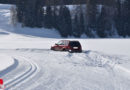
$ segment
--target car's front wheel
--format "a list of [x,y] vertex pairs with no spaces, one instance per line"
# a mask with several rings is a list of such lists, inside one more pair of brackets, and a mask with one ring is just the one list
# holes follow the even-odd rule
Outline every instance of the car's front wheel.
[[66,49],[64,47],[62,51],[66,51]]
[[54,50],[53,46],[52,48],[51,46],[51,50]]

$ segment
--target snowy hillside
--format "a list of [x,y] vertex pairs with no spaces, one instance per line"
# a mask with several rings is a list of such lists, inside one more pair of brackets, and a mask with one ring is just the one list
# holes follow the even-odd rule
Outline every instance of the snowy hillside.
[[[9,71],[0,72],[0,78],[4,78],[4,83],[6,87],[6,90],[129,90],[130,86],[130,46],[130,39],[83,39],[67,38],[69,40],[78,40],[82,43],[83,53],[72,53],[55,51],[51,51],[50,48],[53,45],[58,41],[65,38],[61,38],[59,34],[54,30],[45,30],[44,28],[40,29],[22,28],[18,26],[14,28],[9,23],[10,12],[9,11],[9,5],[0,5],[0,56],[4,54],[6,57],[1,60],[0,66],[5,65],[3,64],[5,60],[12,61],[10,62],[6,62],[8,65],[13,62],[13,67],[10,67]],[[5,70],[1,68],[0,70]],[[9,58],[7,57],[11,57],[11,59]]]

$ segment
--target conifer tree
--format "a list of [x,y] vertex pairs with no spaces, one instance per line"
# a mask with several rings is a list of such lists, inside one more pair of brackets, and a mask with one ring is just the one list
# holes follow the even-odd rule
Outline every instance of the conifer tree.
[[11,16],[11,24],[14,26],[16,26],[17,22],[17,16],[16,7],[12,6],[10,10]]
[[59,31],[63,37],[67,37],[67,36],[72,34],[72,24],[71,17],[69,9],[65,6],[61,6],[60,8],[59,15]]
[[115,23],[117,30],[117,31],[120,36],[124,36],[124,27],[123,29],[124,25],[124,22],[123,24],[124,20],[123,18],[122,14],[123,16],[122,9],[121,0],[117,0],[116,6],[117,10],[117,14],[115,16]]
[[82,11],[82,9],[80,13],[79,24],[80,36],[84,33],[85,29],[84,16]]
[[52,10],[51,6],[47,6],[46,10],[46,14],[44,20],[44,27],[48,28],[52,28],[53,24],[52,26],[52,16],[53,18],[52,14]]
[[54,5],[52,12],[52,24],[53,28],[57,29],[58,30],[59,29],[58,24],[58,18],[59,20],[58,15],[59,9],[55,6]]
[[95,36],[93,34],[94,31],[96,31],[97,25],[96,26],[97,22],[97,17],[96,17],[98,13],[97,6],[95,1],[90,1],[92,0],[88,1],[87,6],[87,29],[85,31],[86,35],[90,37],[91,37]]
[[73,28],[73,35],[76,37],[80,37],[81,34],[80,33],[79,21],[78,18],[77,13],[74,18],[74,22],[73,25],[74,23]]
[[106,11],[103,5],[101,12],[101,13],[97,21],[97,32],[98,36],[104,38],[102,37],[106,37],[106,30],[105,32],[106,28],[106,21],[107,23],[106,18]]
[[124,30],[126,33],[126,35],[130,36],[130,0],[125,0],[124,5],[124,11],[123,9],[124,13]]

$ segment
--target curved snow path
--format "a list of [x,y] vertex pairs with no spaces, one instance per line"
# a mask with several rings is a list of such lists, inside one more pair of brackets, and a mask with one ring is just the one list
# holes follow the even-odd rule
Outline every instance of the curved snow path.
[[38,69],[37,65],[33,62],[28,60],[27,58],[23,57],[22,58],[27,61],[30,65],[30,68],[28,70],[21,74],[10,80],[6,81],[5,82],[6,90],[7,90],[11,89],[20,84],[26,80],[30,78],[29,77],[33,76],[36,72]]
[[18,66],[19,62],[15,59],[14,58],[14,63],[6,69],[2,71],[0,71],[0,77],[4,76],[6,74],[14,69]]

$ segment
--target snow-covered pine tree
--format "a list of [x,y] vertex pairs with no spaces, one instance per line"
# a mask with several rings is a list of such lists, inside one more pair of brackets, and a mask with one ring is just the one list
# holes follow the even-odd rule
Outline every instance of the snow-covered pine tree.
[[12,6],[10,10],[11,18],[11,24],[15,26],[16,26],[17,22],[17,14],[16,7],[14,6]]

